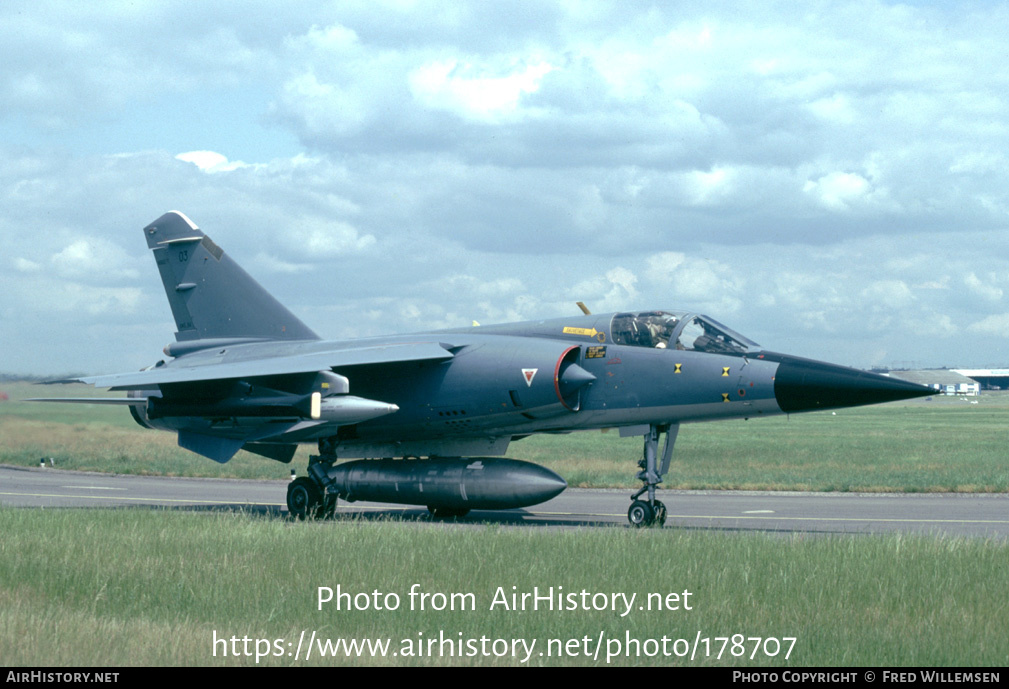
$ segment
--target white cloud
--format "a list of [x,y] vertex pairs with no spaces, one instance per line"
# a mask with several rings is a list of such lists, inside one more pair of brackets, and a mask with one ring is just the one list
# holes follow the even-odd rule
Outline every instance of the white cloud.
[[241,161],[229,161],[227,157],[222,154],[212,151],[193,151],[177,154],[176,159],[194,164],[202,171],[211,174],[215,173],[228,172],[243,168],[253,167]]
[[735,175],[733,171],[725,167],[716,167],[707,172],[695,171],[688,173],[685,185],[692,203],[696,205],[702,205],[711,204],[731,195],[734,190],[734,181]]
[[920,316],[917,314],[905,320],[904,324],[908,332],[912,333],[916,336],[926,338],[951,338],[962,335],[961,329],[956,325],[950,315],[942,313],[926,313]]
[[41,265],[38,263],[22,257],[17,257],[14,262],[15,269],[23,273],[30,273],[37,272],[41,269]]
[[971,151],[963,154],[956,159],[948,170],[955,174],[972,174],[981,175],[993,173],[997,174],[1007,168],[1006,157],[999,153],[992,151]]
[[911,289],[901,280],[876,280],[871,283],[860,292],[864,307],[869,311],[877,313],[881,311],[894,312],[908,308],[915,301],[915,297]]
[[675,308],[685,308],[728,317],[736,314],[741,307],[740,290],[737,280],[732,278],[728,267],[716,261],[691,257],[679,252],[661,252],[649,257],[646,262],[645,276],[654,290],[664,294],[665,306]]
[[447,110],[469,119],[492,122],[519,114],[522,98],[539,90],[542,78],[556,68],[544,61],[511,65],[502,70],[496,70],[489,66],[479,66],[467,61],[448,59],[429,62],[414,70],[409,76],[410,89],[414,96],[426,107]]
[[130,259],[120,247],[106,240],[95,238],[80,238],[69,244],[50,258],[50,263],[58,276],[65,278],[99,281],[133,279],[138,277],[139,271],[134,267]]
[[327,221],[317,219],[292,217],[288,219],[283,231],[278,241],[290,256],[297,256],[310,261],[335,258],[345,254],[363,251],[376,244],[376,239],[372,234],[363,235],[354,227],[348,223],[335,220]]
[[833,94],[832,96],[816,100],[807,107],[817,116],[825,120],[844,125],[853,123],[856,119],[856,114],[849,99],[844,94]]
[[639,295],[636,285],[639,279],[633,272],[620,266],[607,270],[603,275],[581,281],[569,290],[571,302],[582,301],[595,313],[625,310],[635,307],[639,299]]
[[972,293],[988,301],[997,302],[1001,300],[1003,295],[1003,290],[993,285],[982,282],[975,273],[971,272],[963,277],[963,282]]
[[510,277],[493,279],[481,278],[469,275],[453,275],[436,281],[432,286],[439,287],[447,293],[457,293],[469,294],[476,298],[505,298],[514,296],[525,291],[525,286],[521,279]]
[[35,292],[31,304],[33,311],[50,319],[55,312],[65,317],[71,317],[79,324],[84,317],[108,316],[121,317],[133,316],[142,300],[141,290],[133,287],[101,287],[70,281],[47,285],[46,289]]
[[285,110],[294,114],[307,132],[324,137],[357,135],[366,126],[371,115],[368,95],[352,87],[342,87],[333,83],[322,82],[314,72],[308,72],[294,77],[286,82],[281,93],[280,102]]
[[288,37],[284,40],[291,46],[307,46],[314,50],[321,50],[334,55],[347,52],[356,49],[359,43],[359,39],[356,31],[339,24],[336,24],[321,28],[313,25],[303,37]]
[[973,333],[998,336],[1002,338],[1009,338],[1009,313],[1004,313],[990,315],[979,321],[972,323],[967,326],[967,331]]
[[817,198],[827,208],[833,210],[847,210],[865,200],[870,192],[870,186],[869,181],[857,174],[852,173],[832,172],[816,180],[807,181],[803,188],[803,191]]

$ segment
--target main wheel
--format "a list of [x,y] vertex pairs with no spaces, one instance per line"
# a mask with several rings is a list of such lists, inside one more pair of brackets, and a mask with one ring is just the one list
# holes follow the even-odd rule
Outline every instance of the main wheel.
[[655,519],[655,515],[650,505],[646,502],[639,500],[635,500],[631,505],[628,511],[628,519],[631,525],[635,527],[646,527],[651,525]]
[[290,515],[302,521],[308,517],[315,518],[321,516],[324,509],[324,500],[322,491],[314,481],[307,477],[298,477],[289,484],[287,494],[287,504]]

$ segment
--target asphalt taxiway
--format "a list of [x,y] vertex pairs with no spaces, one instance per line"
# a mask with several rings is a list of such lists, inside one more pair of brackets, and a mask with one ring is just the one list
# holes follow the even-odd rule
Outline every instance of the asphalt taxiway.
[[[866,534],[894,532],[1009,539],[1009,494],[907,494],[716,491],[660,491],[659,496],[669,509],[665,528],[685,528],[698,530]],[[148,507],[197,511],[245,509],[286,519],[286,481],[178,478],[106,474],[0,465],[0,505],[41,508]],[[475,511],[458,523],[493,523],[538,526],[627,526],[626,512],[631,490],[601,490],[569,489],[551,501],[523,510]],[[351,518],[397,517],[414,520],[430,520],[426,509],[385,504],[340,502],[336,519]]]

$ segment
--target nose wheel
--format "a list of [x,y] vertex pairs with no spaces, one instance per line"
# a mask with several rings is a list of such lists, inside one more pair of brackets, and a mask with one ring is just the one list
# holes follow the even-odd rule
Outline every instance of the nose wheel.
[[[628,511],[628,521],[634,527],[663,526],[666,520],[667,512],[665,505],[655,498],[655,490],[668,470],[679,426],[675,423],[668,425],[651,425],[644,437],[643,456],[638,465],[642,470],[635,476],[645,484],[631,498],[632,502]],[[659,437],[664,431],[666,438],[662,453],[661,466],[658,460]],[[647,493],[647,499],[640,498]]]
[[641,500],[634,500],[631,505],[628,511],[628,519],[631,525],[637,527],[653,526],[654,525],[662,526],[665,524],[667,512],[664,503],[658,500],[651,503]]

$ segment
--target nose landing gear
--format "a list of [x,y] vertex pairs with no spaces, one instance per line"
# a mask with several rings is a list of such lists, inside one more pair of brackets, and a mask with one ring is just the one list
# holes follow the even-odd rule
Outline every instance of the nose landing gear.
[[[674,445],[679,428],[678,422],[666,425],[650,425],[648,431],[644,436],[643,458],[638,462],[641,470],[636,477],[644,483],[641,489],[631,496],[631,505],[628,511],[628,520],[633,527],[662,526],[666,522],[667,511],[665,505],[660,501],[655,499],[655,490],[668,470]],[[658,459],[659,436],[664,432],[666,437],[660,466]],[[638,499],[647,492],[647,500]]]

